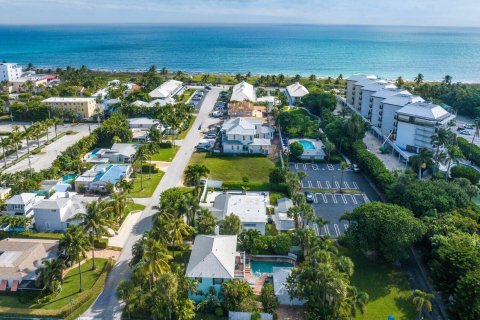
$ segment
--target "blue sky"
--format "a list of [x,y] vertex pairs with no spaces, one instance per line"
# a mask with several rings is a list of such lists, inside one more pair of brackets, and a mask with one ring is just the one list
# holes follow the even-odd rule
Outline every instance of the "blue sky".
[[84,23],[284,23],[394,25],[442,26],[469,26],[480,27],[480,5],[478,0],[354,0],[208,0],[0,0],[0,24],[61,24]]

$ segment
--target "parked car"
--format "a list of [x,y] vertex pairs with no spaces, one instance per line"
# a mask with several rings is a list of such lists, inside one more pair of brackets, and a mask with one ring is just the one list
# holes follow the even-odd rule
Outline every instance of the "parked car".
[[466,136],[472,135],[472,133],[466,130],[463,130],[459,132],[461,135],[468,135]]
[[470,130],[474,129],[474,126],[470,124],[464,124],[463,127],[465,129],[470,129]]
[[206,135],[203,137],[206,139],[216,139],[217,135],[216,134],[212,134],[210,133]]
[[205,90],[211,90],[212,89],[211,86],[209,86],[209,85],[205,87]]
[[314,201],[314,197],[312,192],[307,191],[303,194],[305,194],[305,198],[307,203],[313,203]]
[[211,116],[215,118],[219,118],[222,117],[223,113],[219,111],[215,111],[211,113]]
[[354,171],[356,173],[360,172],[360,169],[357,164],[351,164],[351,168],[353,172]]

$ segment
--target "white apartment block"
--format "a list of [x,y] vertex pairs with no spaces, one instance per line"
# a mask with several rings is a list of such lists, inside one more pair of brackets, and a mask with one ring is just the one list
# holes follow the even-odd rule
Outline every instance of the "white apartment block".
[[431,148],[431,136],[441,127],[447,127],[450,120],[456,118],[442,107],[425,101],[420,97],[412,94],[406,90],[398,88],[391,82],[379,79],[375,76],[355,75],[347,78],[346,101],[347,105],[372,125],[372,131],[381,139],[388,142],[398,154],[406,160],[413,153],[418,153],[421,148]]
[[0,82],[3,81],[14,81],[21,77],[22,75],[22,68],[16,64],[12,63],[0,63]]

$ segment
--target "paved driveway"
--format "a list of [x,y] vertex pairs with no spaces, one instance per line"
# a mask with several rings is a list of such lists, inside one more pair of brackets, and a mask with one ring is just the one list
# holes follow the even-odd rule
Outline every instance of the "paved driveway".
[[147,206],[133,227],[132,232],[126,241],[125,245],[118,259],[107,280],[106,286],[103,291],[90,308],[84,313],[80,319],[121,319],[121,314],[122,306],[116,296],[116,288],[121,281],[130,277],[131,271],[128,264],[132,256],[132,246],[142,235],[146,231],[152,229],[152,217],[155,211],[151,206],[156,206],[159,202],[160,194],[164,191],[168,189],[179,185],[184,171],[195,148],[201,137],[201,133],[198,127],[207,119],[209,114],[213,109],[216,100],[221,88],[213,88],[205,97],[195,122],[183,142],[180,148],[164,176],[156,189]]
[[[342,173],[339,164],[290,163],[290,170],[296,172],[303,171],[308,175],[301,183],[304,190],[313,192],[314,198],[312,205],[317,216],[321,217],[329,223],[321,228],[314,223],[313,227],[317,235],[327,235],[336,238],[345,232],[348,228],[348,222],[339,220],[344,213],[352,211],[354,208],[371,201],[378,201],[379,197],[361,173],[356,173],[348,169],[344,171],[342,180]],[[340,189],[345,192],[340,194]]]

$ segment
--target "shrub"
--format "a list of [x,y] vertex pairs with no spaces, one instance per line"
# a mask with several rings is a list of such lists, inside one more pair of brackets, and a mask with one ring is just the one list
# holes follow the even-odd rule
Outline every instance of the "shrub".
[[460,136],[457,140],[458,145],[462,152],[466,157],[477,165],[480,165],[480,147],[476,146],[476,145],[469,142],[465,139],[461,137]]
[[450,171],[451,177],[456,178],[464,178],[469,179],[471,183],[475,185],[479,183],[480,177],[480,172],[479,172],[475,169],[471,167],[463,166],[453,166]]
[[273,191],[278,192],[287,193],[288,189],[286,183],[277,183],[253,182],[244,183],[243,181],[234,181],[232,182],[224,182],[222,186],[228,190],[242,190],[242,187],[247,187],[251,191]]
[[103,238],[94,241],[94,247],[97,249],[106,249],[108,245],[108,239],[103,239]]
[[289,145],[290,154],[294,159],[296,159],[302,155],[304,151],[304,149],[302,145],[298,142],[294,142]]
[[275,184],[283,183],[286,181],[285,177],[286,173],[286,169],[277,167],[272,170],[271,171],[269,175],[269,182],[272,183],[277,183]]
[[153,174],[158,173],[158,169],[155,164],[144,164],[143,163],[141,172],[145,174],[151,173]]
[[248,183],[249,181],[249,177],[247,176],[243,176],[242,179],[242,181]]

